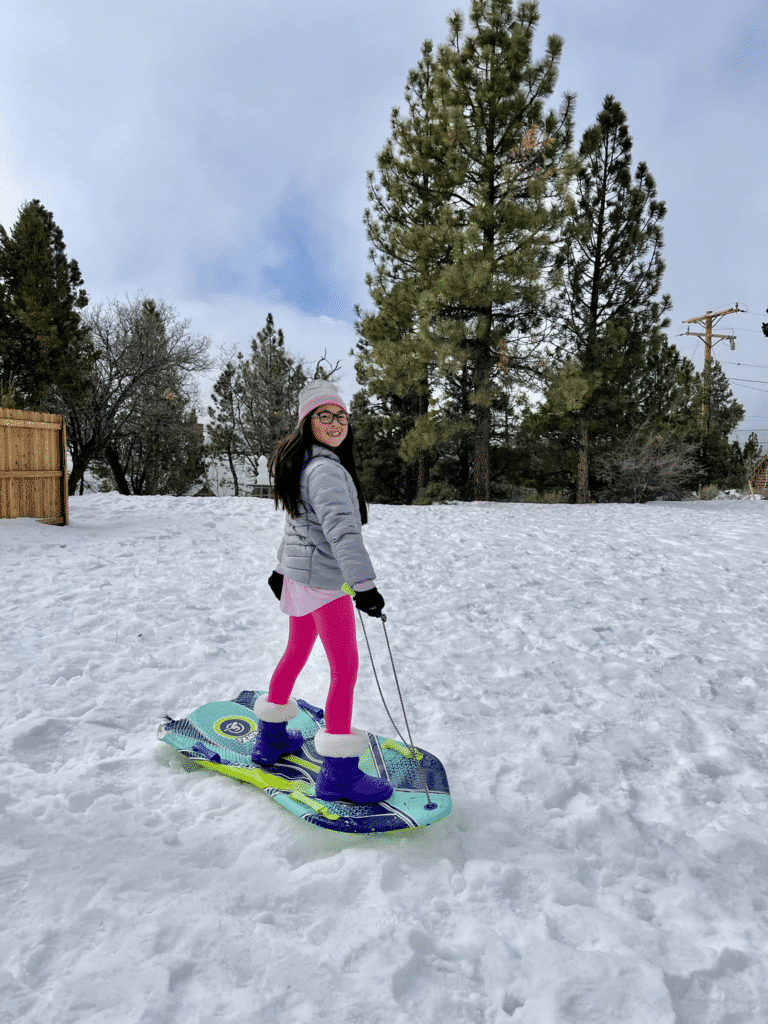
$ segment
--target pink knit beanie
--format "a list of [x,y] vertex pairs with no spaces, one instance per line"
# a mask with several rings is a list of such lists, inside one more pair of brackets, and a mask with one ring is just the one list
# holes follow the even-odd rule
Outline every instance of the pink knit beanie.
[[340,395],[335,385],[327,380],[315,379],[302,389],[299,396],[299,423],[312,411],[327,403],[332,403],[338,405],[349,415],[349,411],[346,404]]

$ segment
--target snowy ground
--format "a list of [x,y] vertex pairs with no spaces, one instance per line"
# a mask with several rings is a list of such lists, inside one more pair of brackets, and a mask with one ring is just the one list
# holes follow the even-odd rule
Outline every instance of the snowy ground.
[[[154,737],[161,717],[265,686],[284,646],[288,625],[267,585],[284,520],[268,500],[87,495],[70,499],[71,526],[57,529],[27,520],[0,521],[0,764],[0,1021],[17,1024],[405,1024],[414,1020],[452,1024],[758,1024],[768,1019],[768,786],[766,657],[768,502],[693,502],[644,506],[484,505],[373,508],[365,537],[387,605],[389,635],[415,738],[445,761],[455,803],[452,816],[431,828],[380,839],[333,834],[300,822],[253,788],[191,766]],[[356,725],[391,733],[378,697],[361,630]],[[324,703],[328,666],[319,643],[295,691],[315,704]],[[365,620],[387,694],[395,694],[381,623]]]

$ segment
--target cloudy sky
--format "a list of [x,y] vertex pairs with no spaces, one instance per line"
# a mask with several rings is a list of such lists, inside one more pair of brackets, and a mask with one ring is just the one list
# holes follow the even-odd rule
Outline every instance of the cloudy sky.
[[[233,344],[245,352],[271,310],[293,355],[342,361],[341,388],[348,398],[357,390],[353,361],[355,304],[368,305],[365,277],[369,267],[362,217],[366,202],[366,176],[388,136],[391,107],[403,104],[404,83],[425,39],[446,41],[448,15],[468,0],[83,0],[5,0],[0,6],[0,222],[10,231],[22,202],[38,197],[62,228],[69,256],[78,260],[91,301],[145,294],[166,300],[192,321],[192,332],[209,335],[214,359]],[[576,138],[593,122],[608,92],[624,106],[634,143],[634,161],[645,160],[669,209],[665,223],[666,290],[673,300],[671,336],[683,331],[683,319],[738,304],[749,312],[725,317],[718,330],[736,333],[736,351],[723,341],[715,349],[747,414],[742,429],[768,428],[768,341],[759,329],[768,301],[768,10],[764,0],[541,0],[535,55],[543,54],[547,34],[558,33],[566,41],[554,106],[566,91],[577,93]],[[704,346],[694,337],[674,340],[700,369]],[[201,401],[208,405],[216,369],[199,381]]]

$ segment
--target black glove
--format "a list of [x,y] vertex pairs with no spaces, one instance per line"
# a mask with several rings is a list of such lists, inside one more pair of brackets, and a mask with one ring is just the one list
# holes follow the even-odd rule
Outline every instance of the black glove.
[[278,600],[280,600],[283,586],[284,576],[276,571],[273,571],[267,582]]
[[384,599],[375,587],[372,589],[355,593],[354,601],[357,608],[372,617],[381,617],[381,612],[385,605]]

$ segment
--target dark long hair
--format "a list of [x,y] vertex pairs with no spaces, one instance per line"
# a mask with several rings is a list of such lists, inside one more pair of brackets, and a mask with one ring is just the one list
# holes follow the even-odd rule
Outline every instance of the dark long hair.
[[[300,477],[304,461],[304,455],[314,444],[320,444],[314,436],[311,424],[311,414],[307,414],[294,431],[279,442],[268,462],[268,470],[273,489],[276,510],[282,504],[286,512],[293,518],[298,518],[299,514]],[[342,465],[352,477],[357,492],[362,525],[368,522],[366,494],[363,485],[358,477],[354,457],[354,436],[351,423],[349,423],[346,436],[340,445],[332,450],[337,454]]]

